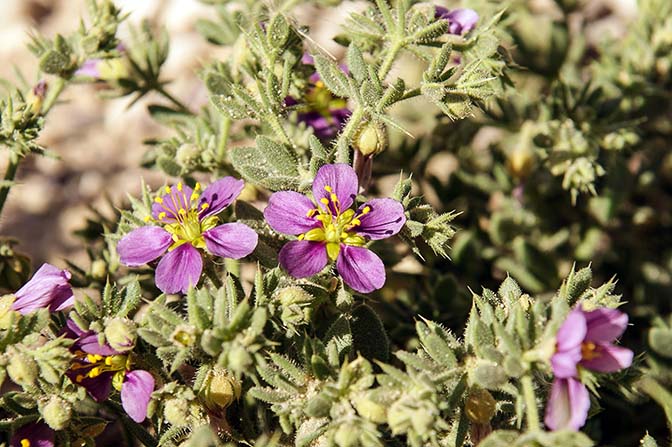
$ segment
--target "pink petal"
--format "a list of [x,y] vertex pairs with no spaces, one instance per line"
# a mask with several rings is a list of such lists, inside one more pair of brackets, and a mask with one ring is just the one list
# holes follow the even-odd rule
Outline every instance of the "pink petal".
[[580,346],[578,346],[574,349],[555,353],[551,358],[551,365],[554,376],[558,378],[562,378],[577,377],[577,364],[581,361],[582,355]]
[[294,235],[305,233],[314,228],[320,225],[318,221],[306,215],[317,206],[306,196],[292,191],[281,191],[271,195],[268,205],[264,211],[264,216],[267,222],[272,229],[280,233]]
[[208,203],[208,208],[204,210],[200,216],[202,218],[217,214],[230,205],[240,194],[244,186],[244,181],[232,177],[224,177],[208,186],[203,192],[199,200],[199,211],[203,203]]
[[359,218],[361,224],[354,228],[357,233],[371,239],[375,240],[384,239],[398,233],[403,226],[406,220],[403,205],[399,202],[395,200],[387,198],[380,198],[371,200],[359,208],[357,214],[360,214],[362,209],[367,207],[371,210]]
[[218,226],[203,233],[208,251],[218,256],[226,258],[237,259],[243,258],[253,252],[257,244],[258,236],[256,232],[246,225],[241,223],[230,223]]
[[578,307],[569,313],[558,331],[556,335],[557,345],[558,351],[564,351],[576,349],[585,339],[587,328],[585,316],[584,312]]
[[590,360],[582,360],[580,364],[586,368],[594,371],[606,373],[615,372],[628,367],[632,364],[633,356],[633,352],[629,349],[608,344],[597,345],[595,352],[596,357]]
[[169,252],[162,258],[157,267],[155,275],[156,286],[165,293],[186,293],[190,286],[196,286],[201,276],[203,260],[199,251],[189,244],[186,243]]
[[291,241],[284,245],[280,251],[278,256],[280,265],[293,277],[298,278],[310,277],[321,271],[327,265],[328,259],[325,243],[319,242],[313,242],[312,241]]
[[[193,192],[194,192],[192,188],[186,185],[182,185],[181,191],[175,185],[170,188],[170,192],[161,196],[161,203],[153,203],[152,208],[152,214],[153,218],[163,223],[172,223],[178,221],[177,217],[181,208],[186,211],[190,210],[195,203],[192,204],[191,200]],[[164,212],[165,216],[161,218],[158,217]]]
[[586,340],[592,341],[598,343],[608,343],[620,337],[627,327],[628,321],[628,315],[615,309],[605,308],[600,308],[590,312],[585,312],[585,316],[587,325],[587,329]]
[[552,431],[565,429],[578,431],[585,423],[590,405],[590,400],[588,391],[582,383],[573,378],[563,379],[556,378],[552,385],[550,394],[546,409],[545,423]]
[[143,265],[156,259],[164,253],[172,243],[172,239],[170,233],[158,226],[146,226],[135,229],[119,241],[117,248],[120,258],[122,264],[133,267]]
[[319,203],[321,198],[330,198],[330,194],[324,187],[329,186],[339,201],[341,210],[347,209],[351,206],[358,191],[358,178],[353,168],[346,164],[329,164],[321,167],[318,171],[314,180],[312,190],[315,201]]
[[384,285],[386,277],[385,268],[381,259],[374,253],[367,248],[342,245],[341,250],[337,259],[336,267],[344,282],[353,289],[361,293],[368,293],[381,288]]
[[153,377],[149,372],[142,370],[135,370],[127,373],[124,379],[121,390],[121,401],[124,409],[131,419],[138,423],[143,422],[147,416],[147,408],[154,388],[155,382]]
[[50,264],[45,263],[40,268],[27,283],[22,286],[15,294],[16,298],[12,305],[12,309],[21,313],[26,314],[42,308],[48,308],[52,311],[61,310],[74,303],[74,296],[69,282],[71,275],[69,271],[60,269]]

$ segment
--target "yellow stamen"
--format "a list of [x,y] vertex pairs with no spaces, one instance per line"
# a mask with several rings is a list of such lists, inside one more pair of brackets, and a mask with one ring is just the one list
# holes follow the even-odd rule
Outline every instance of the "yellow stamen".
[[201,185],[198,181],[195,185],[194,189],[195,191],[199,191],[201,189]]
[[166,194],[170,194],[171,192],[171,187],[167,186],[166,186],[164,190],[165,190]]
[[79,383],[80,381],[81,383],[84,378],[84,376],[80,374],[76,376],[75,381]]
[[95,363],[103,359],[104,358],[100,355],[94,354],[88,354],[86,358],[91,363]]
[[156,203],[161,204],[163,203],[163,199],[160,197],[156,197],[154,200]]
[[30,441],[26,438],[22,438],[24,439],[21,439],[20,444],[21,447],[30,447],[31,445]]
[[182,191],[183,190],[183,186],[182,182],[178,182],[177,187],[178,191]]
[[199,196],[199,194],[195,192],[190,196],[190,201],[192,201],[192,202],[197,200]]
[[330,202],[329,201],[327,198],[322,198],[321,197],[320,202],[325,205],[329,205]]
[[103,371],[101,367],[95,367],[91,369],[87,375],[91,378],[95,378],[99,376]]
[[333,191],[331,186],[325,185],[324,188],[327,192],[332,193]]
[[581,348],[582,359],[589,361],[599,357],[601,355],[596,344],[592,342],[583,342]]
[[151,220],[151,216],[147,215],[149,216],[147,216],[144,218],[144,222],[146,222],[146,223],[150,221]]
[[160,212],[158,216],[159,220],[163,220],[167,215],[166,212]]

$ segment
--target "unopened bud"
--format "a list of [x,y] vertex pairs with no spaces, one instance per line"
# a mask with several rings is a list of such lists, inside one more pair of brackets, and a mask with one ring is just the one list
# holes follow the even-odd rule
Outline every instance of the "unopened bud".
[[27,354],[14,350],[8,350],[10,357],[9,363],[7,367],[7,372],[12,381],[18,385],[23,386],[30,386],[34,385],[37,379],[38,371],[38,366],[34,359]]
[[296,286],[292,286],[281,289],[277,294],[277,298],[283,306],[288,306],[292,304],[297,304],[308,303],[313,301],[313,296],[307,292],[303,288]]
[[182,347],[190,347],[196,342],[197,338],[196,328],[192,326],[188,325],[178,325],[174,331],[171,335],[171,341],[176,345]]
[[385,150],[387,145],[387,135],[386,128],[381,124],[371,121],[362,126],[354,140],[354,146],[362,155],[366,156],[379,154]]
[[230,373],[224,368],[217,366],[208,372],[202,389],[199,395],[207,408],[212,411],[218,412],[225,409],[241,396],[241,385],[237,378]]
[[58,396],[52,396],[44,405],[40,405],[40,413],[47,425],[54,430],[62,430],[67,427],[71,419],[72,413],[72,407],[70,403]]
[[492,395],[487,390],[479,388],[473,388],[470,392],[465,404],[465,412],[468,418],[474,423],[485,424],[489,422],[495,414],[496,408],[496,402]]
[[41,80],[33,87],[27,97],[26,102],[29,110],[31,114],[35,115],[39,115],[42,110],[42,106],[47,92],[48,86],[47,81]]
[[113,58],[111,59],[107,59],[100,61],[98,65],[99,79],[106,81],[115,81],[121,79],[128,78],[129,74],[128,66],[126,60],[123,58]]
[[374,401],[366,394],[361,394],[352,399],[352,402],[359,415],[363,418],[380,425],[386,421],[386,414],[387,410],[385,406]]
[[16,298],[14,294],[9,294],[0,297],[0,330],[7,329],[10,327],[12,319],[12,314],[17,313],[11,309],[12,305]]
[[108,321],[104,331],[107,342],[113,349],[119,352],[126,352],[131,350],[135,345],[137,336],[135,323],[129,319],[123,318],[115,318]]
[[190,164],[199,157],[200,153],[200,149],[196,145],[189,143],[185,143],[180,146],[177,150],[176,155],[176,159],[177,163],[183,166],[186,166]]
[[91,276],[95,279],[101,280],[105,278],[107,274],[107,262],[101,259],[99,259],[92,262],[90,272]]

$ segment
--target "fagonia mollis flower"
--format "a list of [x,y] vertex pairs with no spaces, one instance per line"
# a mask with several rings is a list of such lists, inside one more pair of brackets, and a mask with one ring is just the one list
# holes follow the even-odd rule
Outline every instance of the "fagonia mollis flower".
[[190,286],[195,286],[199,281],[203,267],[202,251],[224,258],[239,259],[251,254],[257,244],[258,236],[254,230],[241,223],[231,223],[219,224],[218,214],[232,203],[240,195],[245,183],[232,177],[226,177],[213,183],[202,191],[199,182],[192,188],[182,183],[172,186],[166,186],[163,194],[155,198],[151,215],[145,220],[151,224],[134,230],[121,239],[117,247],[122,263],[131,267],[143,265],[158,258],[167,252],[158,263],[155,280],[158,288],[165,293],[186,293]]
[[353,208],[359,182],[355,172],[348,164],[331,164],[322,166],[317,173],[312,186],[312,199],[295,191],[281,191],[273,194],[264,213],[267,223],[277,232],[297,236],[297,240],[288,242],[279,253],[279,264],[291,275],[297,278],[309,277],[321,271],[329,262],[335,262],[337,270],[346,284],[358,292],[367,293],[383,287],[385,280],[385,268],[381,259],[365,246],[369,240],[385,239],[398,233],[405,223],[404,208],[398,201],[388,198],[372,199],[357,208]]

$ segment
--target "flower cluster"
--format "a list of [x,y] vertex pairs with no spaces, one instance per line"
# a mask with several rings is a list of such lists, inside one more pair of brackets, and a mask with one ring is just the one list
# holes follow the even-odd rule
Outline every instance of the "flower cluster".
[[566,429],[577,430],[585,424],[590,404],[588,390],[579,379],[581,368],[604,373],[614,372],[630,366],[634,356],[631,350],[613,345],[613,341],[620,337],[625,330],[628,322],[628,315],[615,309],[601,308],[591,311],[584,311],[580,305],[570,312],[556,335],[556,351],[551,360],[554,378],[546,411],[545,423],[552,430]]
[[385,281],[385,269],[382,260],[364,245],[370,240],[385,239],[399,232],[406,221],[403,206],[395,200],[383,198],[370,200],[356,209],[351,209],[358,189],[358,179],[354,170],[346,164],[334,164],[321,167],[316,176],[312,188],[313,199],[293,191],[281,191],[273,194],[263,215],[274,230],[285,234],[298,236],[298,240],[288,242],[279,252],[279,263],[293,276],[299,278],[309,277],[319,272],[331,261],[336,261],[336,268],[346,284],[361,293],[367,293],[382,287]]
[[199,281],[203,267],[203,259],[199,250],[206,250],[213,255],[226,258],[239,259],[251,254],[257,244],[258,236],[252,229],[242,223],[231,223],[218,225],[219,219],[217,215],[232,203],[238,197],[244,186],[244,182],[228,176],[208,186],[201,194],[201,186],[197,183],[193,189],[181,183],[173,187],[166,187],[164,195],[156,198],[152,208],[152,215],[146,218],[152,225],[141,227],[126,235],[119,243],[117,247],[122,263],[128,266],[139,266],[155,260],[167,251],[158,264],[156,271],[156,286],[165,293],[185,293],[190,286],[195,286]]

